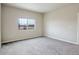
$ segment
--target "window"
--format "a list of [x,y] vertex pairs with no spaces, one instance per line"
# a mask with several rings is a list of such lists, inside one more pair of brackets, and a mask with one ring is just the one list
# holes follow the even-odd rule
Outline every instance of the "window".
[[28,29],[34,29],[35,24],[35,20],[33,19],[28,19]]
[[35,19],[25,18],[19,18],[18,21],[18,26],[19,30],[22,30],[33,29],[35,28]]

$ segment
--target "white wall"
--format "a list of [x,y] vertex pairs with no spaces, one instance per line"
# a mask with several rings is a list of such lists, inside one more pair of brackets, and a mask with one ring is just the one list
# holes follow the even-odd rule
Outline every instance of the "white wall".
[[70,5],[63,7],[54,11],[52,11],[48,13],[45,14],[44,19],[44,25],[45,27],[44,32],[45,34],[44,35],[52,38],[60,40],[69,42],[73,43],[77,43],[77,14],[79,11],[79,5]]
[[0,48],[1,46],[1,3],[0,5]]
[[[42,36],[43,32],[42,34],[42,20],[43,22],[42,18],[42,14],[34,12],[29,11],[16,8],[7,6],[4,6],[3,4],[2,9],[2,42],[7,42],[19,40],[24,39],[31,38],[35,37]],[[34,30],[18,30],[18,26],[17,21],[19,17],[26,17],[29,16],[35,18],[36,22],[36,29]]]
[[[70,5],[63,7],[54,11],[48,12],[50,13],[45,13],[44,15],[39,13],[29,11],[16,8],[7,6],[2,6],[2,42],[6,42],[19,40],[24,39],[31,38],[39,36],[43,36],[43,34],[46,36],[56,39],[69,42],[73,43],[77,43],[78,39],[77,41],[77,29],[78,31],[77,26],[78,28],[77,19],[78,15],[77,15],[79,12],[79,5]],[[36,23],[37,25],[36,30],[23,30],[25,31],[18,30],[17,23],[17,19],[20,17],[28,17],[26,16],[30,16],[35,18],[37,23]],[[44,17],[44,21],[43,20]],[[44,24],[42,23],[44,22]]]
[[79,12],[77,15],[77,41],[79,44]]

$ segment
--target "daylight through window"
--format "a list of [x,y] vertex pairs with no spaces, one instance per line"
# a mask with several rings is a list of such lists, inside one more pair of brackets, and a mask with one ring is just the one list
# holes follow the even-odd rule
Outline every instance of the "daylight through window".
[[34,29],[35,25],[35,19],[33,19],[27,18],[29,19],[25,18],[19,18],[18,21],[18,27],[20,30],[33,29]]

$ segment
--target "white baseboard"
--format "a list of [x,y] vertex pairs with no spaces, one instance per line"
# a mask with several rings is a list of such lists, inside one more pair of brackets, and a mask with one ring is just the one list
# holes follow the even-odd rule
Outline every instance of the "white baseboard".
[[79,45],[79,43],[77,42],[73,42],[61,39],[56,38],[46,35],[45,36],[52,39],[60,40],[61,41],[70,43],[74,44]]
[[[79,45],[79,43],[77,42],[73,42],[61,39],[49,36],[50,35],[46,35],[44,36],[40,36],[29,38],[26,39],[30,39],[40,37],[48,37],[49,38],[58,40],[70,43],[74,44]],[[14,40],[2,42],[2,43],[6,43],[16,41],[20,41],[20,39],[18,40]]]
[[0,42],[2,43],[6,43],[18,41],[25,40],[31,39],[39,37],[43,37],[41,36],[35,36],[37,37],[32,37],[24,39],[21,39],[11,40]]

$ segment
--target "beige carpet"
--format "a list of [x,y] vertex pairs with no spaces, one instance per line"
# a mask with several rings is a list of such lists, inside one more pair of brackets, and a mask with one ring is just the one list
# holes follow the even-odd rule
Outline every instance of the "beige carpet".
[[20,41],[15,42],[6,44],[4,44],[0,50],[0,55],[75,55],[79,54],[79,46],[77,45],[72,44],[64,42],[58,40],[52,39],[45,37],[40,37],[38,38],[32,39]]

